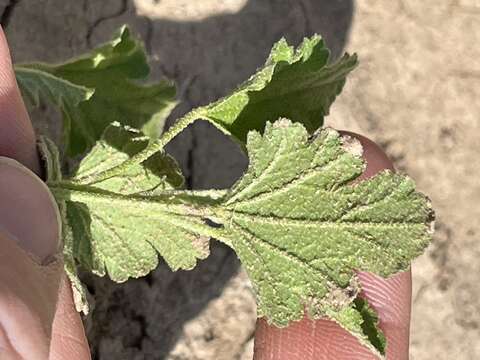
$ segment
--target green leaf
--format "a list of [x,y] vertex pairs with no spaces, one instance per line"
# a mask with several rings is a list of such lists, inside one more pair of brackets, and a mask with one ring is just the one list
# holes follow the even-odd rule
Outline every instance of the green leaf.
[[162,162],[162,175],[146,162],[130,164],[123,173],[93,183],[91,175],[127,157],[134,158],[146,143],[139,132],[117,125],[107,129],[104,137],[80,165],[77,176],[70,180],[48,179],[48,185],[60,203],[66,202],[65,222],[70,230],[73,256],[83,267],[100,275],[108,274],[116,282],[146,274],[157,265],[157,251],[173,269],[189,269],[208,254],[208,238],[212,237],[227,244],[234,249],[248,272],[257,295],[259,316],[265,316],[275,325],[284,326],[303,317],[305,312],[312,318],[327,317],[336,321],[372,350],[381,355],[384,349],[373,310],[366,305],[355,302],[360,289],[355,270],[369,271],[385,277],[408,268],[411,260],[421,254],[430,241],[433,215],[428,199],[415,191],[413,180],[405,176],[385,171],[366,181],[355,183],[365,166],[360,143],[350,138],[343,138],[333,129],[321,129],[310,136],[302,124],[283,119],[273,124],[267,123],[264,134],[253,131],[249,133],[247,144],[250,165],[243,177],[228,191],[194,192],[175,190],[173,185],[166,185],[170,178],[178,179],[178,169],[164,169],[170,161]]
[[148,139],[137,131],[115,124],[108,128],[103,137],[80,164],[75,177],[76,183],[64,180],[47,179],[47,183],[60,204],[65,203],[64,224],[69,230],[69,243],[67,252],[71,252],[73,257],[83,268],[101,276],[108,274],[110,278],[118,282],[145,275],[156,267],[158,263],[157,251],[173,270],[189,269],[195,266],[197,260],[207,256],[211,227],[204,222],[204,205],[217,201],[212,197],[213,193],[197,196],[184,191],[176,195],[174,188],[182,185],[183,179],[176,163],[169,155],[158,153],[142,164],[133,166],[123,175],[88,185],[82,185],[82,176],[87,176],[119,162],[141,150],[147,145]]
[[[23,96],[32,107],[37,107],[40,103],[40,98],[43,97],[65,111],[71,111],[71,108],[76,106],[81,102],[90,99],[95,91],[86,87],[77,85],[58,77],[52,75],[46,72],[36,69],[20,66],[15,66],[15,72],[17,81]],[[67,115],[71,117],[74,115],[70,113]]]
[[361,326],[363,333],[367,336],[368,340],[377,350],[380,354],[384,355],[386,347],[386,340],[385,336],[382,331],[378,328],[379,320],[378,316],[374,310],[369,305],[367,300],[363,298],[357,297],[354,301],[354,306],[355,310],[359,312],[362,318]]
[[244,142],[250,130],[262,131],[268,121],[274,122],[281,116],[303,124],[310,133],[322,126],[324,117],[328,114],[331,105],[344,86],[347,74],[357,66],[357,57],[346,54],[339,60],[333,64],[329,64],[330,53],[321,37],[317,35],[310,38],[306,38],[296,50],[283,39],[275,44],[265,66],[249,79],[230,95],[205,107],[194,110],[202,114],[202,118],[213,122],[227,133]]
[[[152,192],[180,188],[185,182],[175,158],[161,152],[158,152],[141,164],[133,165],[124,173],[120,176],[113,177],[102,181],[93,183],[97,188],[119,193],[126,195],[135,193]],[[81,182],[83,178],[94,177],[98,173],[122,163],[145,148],[149,142],[149,138],[145,136],[139,131],[129,127],[114,123],[107,128],[102,138],[82,161],[75,173],[75,178]]]
[[250,160],[249,168],[241,180],[236,184],[216,211],[216,222],[223,224],[223,240],[233,247],[247,271],[257,293],[259,316],[265,316],[275,325],[284,326],[303,317],[305,310],[311,318],[330,317],[352,332],[361,318],[352,303],[360,290],[354,270],[370,271],[385,277],[408,268],[411,260],[422,253],[431,240],[432,211],[428,199],[415,191],[413,181],[405,176],[385,171],[367,181],[352,183],[363,171],[364,165],[361,155],[361,144],[356,141],[342,139],[336,131],[327,128],[316,132],[311,138],[302,124],[293,124],[287,120],[281,120],[272,125],[268,123],[263,136],[256,132],[249,132],[247,147]]
[[[84,268],[100,276],[108,274],[113,281],[122,282],[131,277],[139,277],[147,274],[158,265],[157,251],[173,270],[190,269],[196,265],[197,259],[205,258],[209,253],[208,249],[210,229],[205,223],[200,209],[186,202],[166,203],[169,199],[135,195],[127,196],[105,192],[97,192],[95,188],[87,187],[69,188],[68,219],[72,227],[75,247],[74,252],[76,258]],[[53,187],[54,193],[61,197],[67,193]]]
[[378,316],[373,308],[370,307],[367,300],[357,296],[352,304],[337,311],[329,310],[327,313],[327,317],[337,322],[345,329],[357,338],[357,340],[380,358],[384,360],[386,344],[386,339],[382,331],[378,326]]
[[41,97],[45,95],[45,99],[51,102],[61,108],[65,108],[65,104],[76,105],[83,101],[90,99],[95,91],[83,86],[76,85],[68,81],[40,70],[21,66],[15,66],[15,72],[17,81],[23,96],[27,99],[29,104],[34,107],[39,106]]
[[330,53],[321,38],[317,35],[306,39],[296,50],[283,40],[275,44],[265,66],[230,95],[209,105],[194,109],[181,118],[161,137],[152,143],[134,158],[91,176],[89,180],[93,182],[121,174],[134,163],[143,161],[158,151],[163,149],[167,143],[197,119],[209,120],[222,131],[245,144],[247,133],[251,130],[263,131],[267,121],[274,121],[281,117],[287,117],[296,122],[302,123],[310,133],[321,127],[331,105],[344,86],[347,74],[357,66],[357,57],[346,54],[338,61],[332,64],[328,63]]
[[[36,63],[16,67],[23,72],[27,71],[41,73],[43,77],[30,78],[29,82],[23,82],[27,94],[38,92],[44,93],[55,104],[60,106],[64,114],[64,129],[67,154],[72,156],[86,151],[94,145],[108,125],[114,122],[140,129],[148,136],[153,139],[157,138],[162,132],[165,120],[176,103],[174,86],[168,82],[164,81],[151,85],[141,85],[136,82],[146,78],[150,72],[144,48],[141,43],[132,37],[127,27],[123,27],[111,41],[80,57],[59,65]],[[80,89],[94,89],[94,94],[79,104],[65,97],[62,102],[58,101],[61,93],[51,91],[43,85],[45,73],[50,74],[51,78],[63,80],[64,84],[73,84]],[[19,77],[26,76],[21,72]]]
[[[79,278],[73,249],[74,247],[72,229],[67,219],[67,203],[62,199],[57,198],[57,202],[62,220],[63,257],[64,261],[64,267],[71,284],[74,302],[77,311],[86,314],[89,312],[89,308],[87,298],[87,291]],[[62,176],[58,149],[54,143],[47,138],[41,136],[39,143],[39,151],[44,161],[45,169],[45,174],[47,183],[58,183],[62,182]]]

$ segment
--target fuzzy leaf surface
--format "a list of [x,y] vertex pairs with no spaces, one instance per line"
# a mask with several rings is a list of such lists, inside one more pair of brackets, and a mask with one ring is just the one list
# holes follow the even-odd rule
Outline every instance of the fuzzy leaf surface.
[[410,261],[421,253],[430,241],[433,215],[428,199],[416,191],[412,180],[405,176],[385,171],[366,181],[351,184],[365,170],[359,142],[342,139],[337,132],[327,128],[310,135],[303,125],[283,119],[273,124],[267,123],[264,134],[253,131],[249,133],[247,144],[250,163],[245,175],[228,191],[193,192],[173,190],[174,185],[165,184],[172,174],[178,174],[178,169],[163,170],[161,176],[143,163],[128,167],[125,178],[134,177],[133,183],[121,178],[108,178],[96,183],[89,182],[89,174],[112,166],[109,162],[121,161],[125,156],[134,156],[145,144],[138,132],[117,125],[107,129],[104,138],[81,164],[74,180],[49,180],[50,188],[58,200],[66,204],[65,222],[70,227],[73,258],[87,269],[99,275],[107,274],[117,282],[144,275],[157,266],[157,252],[174,269],[189,269],[208,254],[208,238],[213,237],[233,248],[248,272],[257,295],[259,316],[265,316],[277,326],[284,326],[303,317],[305,309],[311,318],[332,318],[380,356],[385,348],[373,314],[365,305],[354,303],[360,289],[354,270],[370,271],[385,277],[408,268]]
[[[301,319],[305,310],[313,319],[326,316],[334,319],[353,333],[359,328],[360,313],[352,306],[359,289],[354,270],[370,271],[385,277],[408,268],[411,260],[422,253],[431,240],[432,213],[429,202],[422,194],[415,192],[414,182],[405,176],[385,171],[370,179],[356,184],[350,184],[363,172],[364,162],[361,156],[361,145],[357,142],[344,140],[332,129],[322,129],[310,137],[303,125],[280,119],[273,125],[268,123],[263,136],[256,132],[249,132],[247,146],[250,162],[248,170],[227,195],[218,212],[218,217],[223,225],[224,236],[235,250],[251,279],[257,294],[259,316],[266,316],[274,325],[285,326],[290,322]],[[362,342],[369,343],[366,334]]]
[[111,279],[118,282],[145,275],[158,265],[158,252],[173,270],[189,269],[195,266],[197,260],[207,256],[211,228],[205,222],[202,209],[205,204],[216,201],[210,196],[194,196],[186,192],[176,196],[174,188],[182,185],[183,179],[176,163],[169,155],[158,153],[144,163],[133,166],[123,175],[85,186],[81,180],[83,176],[102,169],[133,155],[147,145],[148,139],[136,130],[116,124],[107,128],[103,137],[80,164],[75,177],[76,183],[66,180],[59,181],[54,179],[47,181],[58,202],[65,205],[64,222],[68,230],[68,240],[65,244],[66,249],[83,268],[101,276],[108,274]]
[[198,110],[202,113],[202,117],[215,123],[227,133],[232,135],[242,142],[246,141],[247,133],[251,130],[263,131],[266,123],[275,121],[282,116],[303,124],[310,133],[322,126],[324,117],[328,115],[330,106],[341,91],[345,83],[346,77],[357,65],[357,57],[346,54],[336,62],[329,64],[330,52],[320,36],[316,35],[310,38],[306,38],[296,50],[283,39],[275,44],[265,65],[230,95]]
[[[93,184],[96,188],[126,195],[138,193],[177,189],[183,185],[184,179],[177,163],[174,158],[167,154],[158,152],[141,164],[136,164],[127,169],[125,173]],[[135,129],[115,123],[107,128],[102,138],[92,149],[82,161],[75,173],[75,179],[81,182],[83,178],[94,177],[98,173],[122,163],[148,146],[149,138]]]
[[[106,127],[115,121],[139,129],[153,140],[161,134],[165,120],[176,103],[175,99],[175,88],[170,82],[164,81],[149,85],[142,85],[137,82],[145,79],[150,71],[143,45],[131,35],[127,27],[123,27],[111,41],[86,54],[62,64],[57,65],[38,63],[21,65],[21,72],[27,70],[50,74],[51,78],[60,79],[67,83],[73,84],[79,88],[86,88],[94,90],[93,95],[78,104],[68,101],[69,97],[64,96],[62,103],[59,99],[60,94],[51,92],[43,84],[45,76],[22,82],[27,94],[41,92],[56,105],[60,105],[64,116],[64,132],[67,154],[71,156],[82,153],[91,148],[101,137]],[[25,74],[16,72],[21,82]]]

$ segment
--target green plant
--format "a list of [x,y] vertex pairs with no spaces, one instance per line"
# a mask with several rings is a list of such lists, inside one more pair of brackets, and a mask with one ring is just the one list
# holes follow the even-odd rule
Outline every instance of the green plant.
[[[296,50],[282,40],[275,44],[265,65],[230,95],[211,104],[194,109],[178,120],[161,136],[165,120],[176,103],[174,86],[167,82],[140,86],[136,81],[147,77],[149,69],[143,47],[124,26],[112,41],[83,56],[59,65],[29,64],[16,66],[17,79],[25,98],[35,107],[42,98],[59,107],[64,119],[64,151],[67,156],[83,155],[77,168],[64,177],[58,149],[49,139],[41,138],[39,147],[45,161],[46,181],[57,201],[62,216],[65,266],[73,286],[77,310],[87,312],[88,307],[83,286],[77,276],[78,267],[119,282],[145,275],[156,267],[159,253],[173,270],[194,268],[198,260],[208,256],[210,238],[223,242],[235,250],[251,279],[258,298],[258,313],[280,327],[303,317],[305,310],[311,318],[327,317],[336,321],[381,357],[385,349],[385,340],[377,326],[377,317],[366,301],[357,296],[360,290],[354,269],[374,272],[385,277],[408,268],[411,259],[421,254],[431,240],[433,213],[428,199],[416,191],[412,179],[386,170],[366,181],[351,184],[364,170],[361,145],[352,139],[343,138],[333,129],[322,127],[324,117],[345,83],[346,76],[357,64],[356,56],[345,55],[333,64],[329,64],[329,52],[319,35],[306,39]],[[181,172],[175,160],[164,151],[165,144],[196,120],[208,121],[240,144],[248,154],[250,163],[246,172],[230,190],[185,191]]]

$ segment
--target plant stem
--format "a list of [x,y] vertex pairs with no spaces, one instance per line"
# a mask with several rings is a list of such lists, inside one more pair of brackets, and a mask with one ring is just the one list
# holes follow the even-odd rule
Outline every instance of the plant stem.
[[[212,199],[208,192],[194,192],[186,190],[172,192],[167,194],[155,196],[147,196],[135,194],[126,195],[122,194],[114,193],[91,186],[80,184],[75,184],[70,181],[48,182],[49,189],[57,200],[61,202],[68,201],[78,202],[86,204],[91,209],[95,209],[96,205],[101,205],[106,203],[127,208],[135,203],[144,207],[155,206],[155,213],[159,216],[163,216],[167,219],[173,217],[178,220],[177,225],[192,233],[213,238],[231,247],[233,246],[228,233],[221,224],[225,223],[228,218],[225,213],[219,205],[217,200]],[[205,220],[210,220],[210,223]]]
[[124,173],[128,168],[136,164],[140,164],[159,151],[160,151],[176,136],[197,119],[204,118],[203,112],[203,108],[198,108],[188,113],[169,128],[168,131],[163,134],[161,138],[149,144],[146,148],[122,163],[100,173],[76,179],[70,180],[74,183],[80,183],[86,185],[97,183]]

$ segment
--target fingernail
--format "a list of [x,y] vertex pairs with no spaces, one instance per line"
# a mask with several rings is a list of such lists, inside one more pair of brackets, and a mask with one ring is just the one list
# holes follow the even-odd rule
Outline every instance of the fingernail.
[[27,252],[34,256],[41,263],[47,263],[59,250],[61,225],[59,212],[54,198],[46,185],[38,176],[15,160],[0,156],[0,231],[5,233]]

